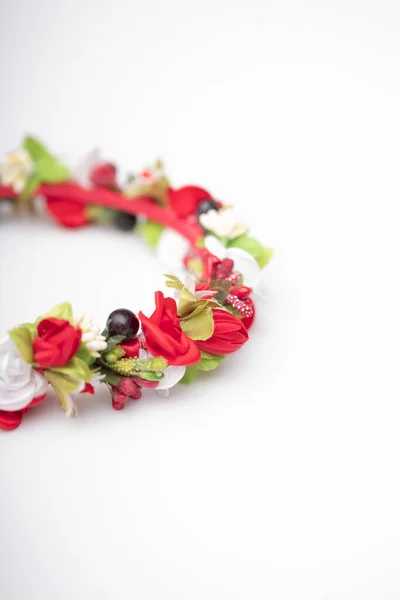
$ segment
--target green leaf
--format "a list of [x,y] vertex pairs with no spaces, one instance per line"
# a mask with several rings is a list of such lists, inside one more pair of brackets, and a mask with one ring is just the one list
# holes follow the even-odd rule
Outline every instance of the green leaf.
[[197,374],[197,365],[193,365],[191,366],[187,366],[186,369],[185,373],[181,380],[180,379],[179,383],[188,384],[192,382],[195,378]]
[[56,158],[51,156],[44,156],[36,162],[36,176],[41,182],[48,183],[55,183],[64,181],[68,179],[69,173],[68,168],[60,161]]
[[79,386],[79,382],[71,378],[64,374],[58,373],[53,370],[45,370],[44,375],[52,386],[57,395],[58,395],[61,407],[65,410],[68,416],[75,416],[76,412],[69,394],[73,392],[76,392]]
[[74,356],[67,364],[62,367],[52,367],[50,370],[53,372],[60,373],[67,376],[80,381],[90,382],[93,377],[93,372],[87,364],[81,359],[76,356]]
[[150,221],[140,224],[138,228],[147,244],[151,246],[152,248],[156,248],[164,228],[163,226],[155,222],[148,220]]
[[31,364],[33,363],[33,357],[32,338],[31,331],[30,327],[25,325],[21,325],[9,331],[10,338],[11,338],[18,350],[22,358],[26,363]]
[[198,365],[198,369],[202,371],[209,371],[213,370],[219,366],[219,365],[225,357],[221,357],[223,358],[216,358],[210,359],[206,358],[202,358],[199,364]]
[[28,152],[33,161],[36,162],[44,156],[49,156],[48,152],[44,145],[35,138],[30,136],[27,136],[24,141],[23,144],[24,149]]
[[78,351],[75,355],[75,356],[83,361],[87,364],[89,365],[93,363],[95,359],[91,356],[90,351],[89,351],[84,343],[81,343],[81,345]]
[[234,247],[243,249],[255,258],[261,269],[268,263],[271,258],[273,254],[273,249],[269,248],[265,248],[261,243],[253,238],[248,237],[247,234],[245,234],[234,239],[229,242],[229,247]]
[[35,163],[36,167],[35,178],[38,182],[53,183],[64,181],[68,179],[69,173],[67,166],[62,163],[58,158],[54,156],[46,149],[44,145],[35,138],[28,136],[24,141],[23,146]]
[[209,359],[218,359],[223,360],[225,357],[225,355],[220,354],[216,354],[210,353],[202,349],[200,350],[202,358]]
[[118,386],[120,381],[121,377],[114,372],[110,370],[105,368],[102,365],[101,372],[104,376],[105,376],[103,380],[105,382],[109,384],[114,386]]
[[[126,336],[120,335],[115,335],[107,338],[107,348],[105,352],[106,352],[112,349],[116,346],[120,344],[120,342],[121,342],[126,339]],[[102,335],[106,335],[104,336],[107,337],[107,331],[105,330]]]
[[89,219],[103,224],[108,224],[112,222],[115,218],[118,213],[118,211],[99,206],[92,205],[86,207],[87,213]]
[[54,318],[63,319],[68,321],[72,321],[73,317],[73,313],[71,304],[69,302],[65,302],[58,305],[54,307],[44,315],[37,320],[37,322],[45,318]]
[[142,379],[150,381],[160,381],[163,377],[165,375],[157,375],[156,373],[147,371],[140,371],[135,373],[135,377],[136,375]]
[[273,248],[264,248],[262,254],[256,259],[261,269],[265,267],[269,262],[272,258],[274,254],[274,252]]
[[38,178],[36,174],[34,174],[28,181],[23,190],[21,193],[20,198],[25,201],[29,199],[34,196],[40,184],[40,180]]
[[180,320],[182,330],[193,340],[206,340],[210,338],[214,331],[214,320],[211,308],[204,308],[203,310],[194,316],[190,315]]

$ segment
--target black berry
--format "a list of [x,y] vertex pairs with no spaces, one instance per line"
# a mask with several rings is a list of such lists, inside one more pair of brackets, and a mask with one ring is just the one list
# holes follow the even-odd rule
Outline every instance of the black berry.
[[118,229],[124,231],[131,231],[135,227],[137,220],[137,216],[127,213],[119,212],[115,217],[113,222]]
[[120,335],[129,338],[136,336],[140,326],[137,316],[131,311],[127,309],[117,309],[110,314],[107,320],[107,328],[109,336]]
[[197,216],[200,217],[200,215],[205,214],[210,210],[214,210],[219,211],[219,207],[216,201],[210,198],[209,199],[205,199],[199,202],[197,206]]

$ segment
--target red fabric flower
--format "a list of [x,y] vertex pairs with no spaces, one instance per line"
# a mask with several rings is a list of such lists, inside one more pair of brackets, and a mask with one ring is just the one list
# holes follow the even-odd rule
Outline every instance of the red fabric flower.
[[28,410],[30,408],[42,402],[46,398],[46,393],[41,396],[33,399],[29,405],[23,409],[15,411],[8,411],[0,410],[0,429],[8,431],[14,430],[21,424],[23,416]]
[[51,198],[47,198],[47,209],[50,215],[62,226],[70,228],[76,228],[81,227],[89,223],[90,221],[87,215],[85,205],[79,202],[72,200],[63,199],[63,197],[56,197],[52,196]]
[[246,329],[241,320],[229,312],[221,309],[213,309],[214,327],[214,333],[208,340],[196,342],[199,348],[207,352],[215,354],[227,354],[237,351],[248,339],[248,334]]
[[190,215],[194,214],[196,211],[197,204],[201,201],[212,197],[210,193],[200,187],[194,186],[185,186],[176,190],[169,188],[168,192],[168,203],[171,208],[179,218],[185,219]]
[[75,355],[79,348],[81,342],[82,332],[80,329],[74,327],[66,320],[54,318],[47,318],[40,321],[38,325],[38,337],[34,339],[33,343],[34,357],[35,362],[43,369],[51,367],[59,367],[63,366]]
[[124,358],[135,358],[139,357],[140,343],[138,338],[134,338],[132,339],[123,341],[120,345],[122,345],[121,346],[125,352]]
[[247,330],[251,327],[254,321],[255,317],[255,309],[254,304],[251,298],[247,298],[245,301],[248,306],[252,306],[253,312],[251,316],[242,318],[242,322],[244,326],[245,326]]
[[154,356],[163,356],[168,361],[169,365],[184,365],[186,366],[196,364],[200,361],[201,357],[199,349],[194,341],[183,332],[180,325],[180,320],[177,314],[177,306],[175,300],[171,298],[165,298],[162,292],[158,291],[155,293],[156,309],[149,319],[141,312],[139,312],[139,317],[141,321],[148,351]]
[[111,163],[98,163],[92,170],[90,174],[89,178],[94,187],[105,187],[110,188],[115,190],[120,189],[116,180],[117,170],[116,166]]

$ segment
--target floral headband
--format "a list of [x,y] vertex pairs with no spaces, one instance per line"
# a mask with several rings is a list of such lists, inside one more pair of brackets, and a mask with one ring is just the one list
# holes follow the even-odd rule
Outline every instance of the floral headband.
[[102,331],[86,317],[75,315],[69,303],[60,304],[33,322],[17,325],[0,342],[0,429],[11,430],[18,426],[27,410],[44,401],[50,385],[58,396],[61,406],[70,417],[77,414],[71,393],[94,393],[94,385],[102,382],[110,388],[113,409],[121,410],[128,400],[141,398],[143,388],[152,388],[165,397],[176,383],[191,383],[199,371],[214,371],[226,355],[238,351],[248,340],[248,330],[254,321],[255,309],[251,294],[260,282],[260,271],[270,260],[273,251],[249,236],[247,228],[236,219],[231,207],[215,200],[206,190],[195,186],[171,188],[160,161],[136,175],[130,175],[123,186],[118,182],[116,166],[103,160],[94,151],[74,172],[35,139],[27,136],[20,148],[6,155],[0,169],[0,199],[11,201],[16,213],[24,207],[32,209],[35,196],[43,198],[48,212],[60,225],[71,228],[81,227],[93,222],[112,224],[124,231],[138,230],[149,245],[167,256],[178,234],[183,251],[176,266],[184,266],[187,274],[183,281],[173,275],[166,275],[166,285],[173,290],[173,297],[165,297],[161,291],[155,292],[155,310],[150,316],[124,308],[113,310]]

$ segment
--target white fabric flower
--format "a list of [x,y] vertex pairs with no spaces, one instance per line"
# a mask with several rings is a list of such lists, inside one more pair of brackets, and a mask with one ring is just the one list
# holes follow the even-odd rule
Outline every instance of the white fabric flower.
[[[180,381],[184,375],[186,370],[186,366],[168,366],[163,372],[163,378],[159,382],[157,388],[154,389],[160,395],[164,397],[168,397],[169,393],[169,389],[176,385]],[[142,359],[147,358],[152,356],[149,352],[144,349],[140,349],[139,354],[139,358]]]
[[92,186],[90,179],[91,174],[94,168],[99,164],[103,162],[100,150],[98,148],[94,148],[86,154],[78,161],[76,165],[71,168],[71,179],[75,181],[80,185],[85,188],[91,188]]
[[234,248],[236,247],[226,248],[215,236],[206,236],[204,242],[208,251],[222,261],[226,258],[234,260],[234,270],[240,272],[243,277],[243,284],[255,289],[260,285],[261,279],[261,270],[257,262],[253,256],[241,248]]
[[[185,274],[183,282],[185,287],[187,288],[190,293],[194,296],[196,300],[200,300],[206,296],[211,297],[218,293],[214,290],[208,290],[210,289],[205,290],[195,291],[195,287],[196,283],[194,278],[189,274]],[[174,290],[174,297],[176,301],[179,301],[183,290]]]
[[233,210],[229,208],[217,211],[212,209],[200,216],[200,222],[204,229],[213,233],[220,238],[224,238],[233,239],[245,233],[247,229],[245,225],[238,222]]
[[27,151],[23,148],[20,148],[12,152],[7,153],[3,162],[0,168],[0,179],[4,185],[11,186],[16,193],[22,192],[28,180],[34,171],[35,169],[35,165]]
[[187,241],[181,235],[170,229],[165,228],[161,234],[157,245],[156,252],[158,260],[171,269],[176,270],[183,270],[184,266],[184,258],[190,250],[190,247]]
[[80,316],[74,319],[74,324],[81,329],[82,333],[82,342],[84,342],[92,357],[100,357],[100,351],[103,351],[107,349],[107,344],[106,337],[100,334],[100,329],[97,325],[93,324],[91,320],[86,318],[85,316]]
[[31,402],[34,399],[44,395],[48,388],[48,383],[42,374],[24,361],[21,357],[14,343],[8,335],[0,341],[0,410],[9,411],[19,410],[27,407]]

